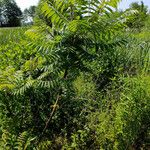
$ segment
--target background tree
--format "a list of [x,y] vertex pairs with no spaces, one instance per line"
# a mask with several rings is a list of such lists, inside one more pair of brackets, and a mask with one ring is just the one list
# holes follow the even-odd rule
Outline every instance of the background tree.
[[1,26],[5,26],[12,27],[19,26],[21,25],[21,21],[22,13],[20,9],[17,5],[15,1],[13,0],[5,0],[1,1],[1,7],[0,14],[1,22]]
[[126,24],[127,24],[128,27],[132,28],[139,29],[143,27],[148,16],[148,7],[144,5],[144,4],[142,0],[140,5],[138,2],[135,2],[131,3],[131,4],[128,10],[136,10],[137,12],[131,16],[129,20],[128,20]]
[[36,10],[36,6],[30,6],[30,7],[25,9],[23,13],[23,21],[25,24],[28,23],[32,24],[33,22],[34,16],[35,18]]
[[5,20],[4,9],[4,1],[0,1],[0,27],[3,26]]

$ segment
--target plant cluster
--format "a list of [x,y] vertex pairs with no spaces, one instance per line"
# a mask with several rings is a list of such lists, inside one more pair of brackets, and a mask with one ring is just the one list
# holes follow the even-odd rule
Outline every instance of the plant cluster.
[[132,149],[134,150],[147,149],[149,145],[150,121],[149,113],[150,109],[150,48],[149,39],[144,37],[149,35],[148,22],[144,22],[144,29],[134,31],[127,25],[127,21],[134,15],[135,11],[127,11],[120,13],[115,11],[120,0],[98,1],[100,0],[40,0],[37,9],[34,26],[25,28],[6,28],[0,29],[0,59],[1,63],[0,68],[0,149],[17,150],[56,150],[60,149],[67,150],[82,150],[101,149],[108,150]]

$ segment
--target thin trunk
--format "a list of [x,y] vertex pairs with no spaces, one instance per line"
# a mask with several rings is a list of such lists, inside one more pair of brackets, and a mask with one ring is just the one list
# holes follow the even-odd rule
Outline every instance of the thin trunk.
[[[57,105],[61,98],[62,93],[62,89],[61,88],[58,94],[54,105],[53,104],[53,108],[46,123],[41,135],[39,136],[42,137],[42,136],[45,132],[48,127],[49,123],[50,123],[53,116],[57,108]],[[67,79],[68,71],[68,69],[66,69],[64,73],[63,79],[65,79],[63,80]]]

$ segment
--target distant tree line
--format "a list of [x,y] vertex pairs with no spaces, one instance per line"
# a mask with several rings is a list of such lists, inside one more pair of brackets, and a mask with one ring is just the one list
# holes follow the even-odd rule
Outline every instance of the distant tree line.
[[27,8],[23,11],[22,24],[25,25],[32,25],[33,23],[33,18],[35,17],[36,11],[36,6],[29,6],[31,7]]
[[0,3],[0,27],[17,27],[22,25],[23,24],[32,24],[33,20],[33,19],[35,15],[36,6],[32,6],[28,9],[25,9],[23,13],[20,8],[18,6],[14,0],[1,0]]
[[13,0],[4,0],[0,1],[0,26],[3,27],[11,27],[20,26],[21,24],[22,11],[20,9],[17,5],[15,1]]
[[[33,19],[36,15],[36,6],[31,6],[28,8],[27,8],[22,12],[20,8],[19,8],[14,0],[1,0],[0,3],[0,27],[15,27],[23,25],[32,25],[33,23]],[[131,3],[129,8],[126,10],[133,10],[138,11],[130,17],[126,22],[126,24],[128,28],[139,29],[143,27],[146,19],[147,19],[149,15],[148,11],[148,7],[144,5],[143,1],[140,2],[142,3],[135,2]],[[39,17],[38,10],[37,12],[37,13]],[[118,11],[117,13],[119,13]]]

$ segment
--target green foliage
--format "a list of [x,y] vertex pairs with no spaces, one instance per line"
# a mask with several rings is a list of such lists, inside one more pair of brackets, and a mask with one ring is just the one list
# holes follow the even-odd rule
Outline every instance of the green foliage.
[[6,28],[0,29],[0,59],[1,63],[0,68],[0,121],[1,149],[26,149],[32,150],[39,149],[43,150],[56,149],[81,149],[85,150],[96,149],[134,149],[145,148],[143,143],[147,143],[150,120],[149,115],[150,105],[149,101],[150,85],[149,81],[150,63],[149,39],[144,38],[149,34],[147,25],[139,32],[128,32],[126,26],[126,21],[135,13],[128,11],[120,13],[114,11],[119,0],[102,1],[76,0],[41,0],[37,9],[37,14],[35,18],[35,24],[30,28]]
[[[101,107],[103,106],[103,109],[99,110],[99,108],[92,113],[88,115],[88,123],[86,123],[83,129],[78,131],[72,135],[72,141],[69,146],[67,144],[68,149],[95,149],[93,148],[100,149],[122,149],[139,148],[138,146],[143,144],[147,134],[149,127],[149,123],[150,119],[148,113],[149,115],[150,103],[149,104],[150,97],[149,93],[150,87],[149,77],[142,76],[137,78],[124,78],[124,85],[118,88],[111,90],[107,91],[107,95],[104,100],[99,101],[106,101]],[[119,94],[115,95],[117,91]]]
[[3,150],[27,150],[33,148],[33,146],[31,144],[34,139],[35,141],[35,138],[33,138],[29,137],[28,133],[26,132],[22,132],[18,137],[9,133],[8,131],[4,130],[2,135],[2,139],[0,148]]
[[29,59],[30,57],[34,52],[30,55],[29,48],[27,45],[28,43],[27,38],[25,38],[24,33],[27,29],[28,28],[3,28],[1,29],[0,30],[0,46],[1,44],[0,51],[0,59],[1,61],[0,70],[3,69],[4,69],[9,66],[19,69],[22,64],[27,60],[25,59]]
[[138,11],[130,17],[127,21],[126,23],[129,28],[136,30],[141,30],[142,26],[143,28],[146,20],[147,20],[148,14],[148,7],[144,5],[143,1],[141,1],[141,4],[138,4],[138,2],[135,2],[131,3],[131,4],[129,9]]

